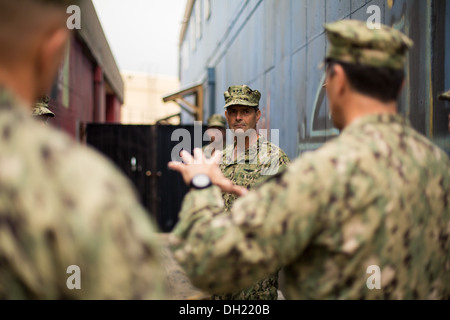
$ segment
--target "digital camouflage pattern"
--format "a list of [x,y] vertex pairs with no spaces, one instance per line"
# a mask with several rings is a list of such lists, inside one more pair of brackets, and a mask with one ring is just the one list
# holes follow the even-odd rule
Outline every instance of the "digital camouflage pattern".
[[230,86],[227,91],[224,92],[225,105],[224,107],[225,109],[233,105],[238,105],[255,107],[259,107],[259,101],[261,97],[261,93],[257,90],[253,90],[246,85],[239,85],[237,86]]
[[[269,141],[261,135],[258,140],[235,159],[233,157],[235,144],[229,144],[225,150],[220,168],[225,177],[231,180],[234,184],[245,187],[249,189],[260,181],[285,169],[290,160],[283,150]],[[278,270],[268,277],[245,289],[237,292],[219,295],[215,295],[211,298],[218,300],[276,300],[278,297]],[[223,193],[223,197],[225,206],[225,211],[228,213],[237,197],[233,194]]]
[[[113,164],[94,151],[78,144],[61,132],[41,125],[30,114],[28,109],[4,89],[0,90],[0,299],[36,299],[43,300],[68,299],[165,299],[165,274],[161,264],[160,249],[154,224],[138,201],[132,185]],[[71,274],[66,269],[73,264],[80,267],[81,290],[68,290],[66,283]]]
[[[225,214],[220,189],[216,187],[189,192],[184,199],[178,222],[173,232],[172,247],[174,255],[197,287],[217,293],[229,292],[249,285],[284,267],[286,289],[283,293],[287,299],[450,299],[450,161],[446,154],[410,126],[409,121],[398,115],[383,114],[361,117],[345,128],[337,138],[328,142],[315,151],[307,153],[290,164],[286,170],[270,178],[263,184],[253,188],[248,195],[236,201],[229,214]],[[381,289],[368,289],[367,282],[372,274],[367,272],[370,266],[379,266]]]
[[49,108],[49,97],[46,95],[42,95],[38,100],[33,107],[32,114],[35,116],[40,116],[55,117],[55,115]]
[[353,20],[341,20],[341,21],[330,23],[325,25],[325,29],[329,40],[329,45],[326,57],[348,63],[365,65],[373,67],[383,67],[395,69],[403,69],[405,65],[407,50],[413,45],[413,41],[396,29],[380,24],[380,29],[369,29],[365,21]]
[[[233,158],[234,151],[236,144],[229,144],[223,152],[223,157],[222,162],[219,167],[226,178],[230,179],[234,184],[245,187],[249,189],[258,182],[276,174],[285,168],[290,161],[290,159],[282,149],[270,142],[261,134],[256,142],[243,152],[238,154],[237,158]],[[226,212],[230,210],[237,196],[229,193],[223,193]]]

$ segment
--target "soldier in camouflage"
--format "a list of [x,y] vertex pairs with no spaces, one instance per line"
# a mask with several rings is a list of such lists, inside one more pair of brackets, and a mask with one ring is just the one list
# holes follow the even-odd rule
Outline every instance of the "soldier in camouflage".
[[210,143],[206,144],[202,149],[206,156],[209,157],[217,150],[223,151],[226,145],[226,131],[227,127],[226,120],[222,115],[218,114],[213,114],[208,118],[207,123],[207,128],[206,133],[210,138]]
[[[67,135],[48,126],[43,126],[31,116],[32,106],[39,93],[49,91],[71,33],[66,26],[66,11],[69,1],[33,0],[0,0],[0,19],[3,28],[11,32],[0,32],[0,148],[0,299],[37,299],[41,300],[74,299],[166,299],[166,276],[161,264],[161,254],[154,223],[141,205],[129,180],[108,160],[88,147],[80,145]],[[71,274],[76,277],[70,281]]]
[[[370,30],[363,21],[343,20],[324,25],[329,42],[326,58],[326,90],[334,125],[341,130],[340,135],[315,151],[307,153],[290,164],[287,169],[247,192],[223,177],[214,159],[205,160],[196,148],[193,160],[189,153],[183,152],[184,163],[172,162],[169,167],[180,172],[186,183],[192,182],[195,188],[186,195],[171,241],[174,255],[197,287],[220,293],[246,286],[283,267],[286,280],[286,289],[283,293],[287,299],[450,299],[450,160],[444,152],[412,127],[409,121],[397,112],[397,100],[402,86],[406,56],[412,42],[405,34],[387,26]],[[224,208],[220,190],[234,192],[243,196],[235,202],[228,215],[223,215]],[[193,183],[203,175],[209,177],[213,186],[203,179],[203,186]]]
[[[290,161],[287,155],[281,148],[270,142],[262,135],[256,133],[256,127],[261,115],[259,108],[260,93],[256,90],[252,90],[248,87],[244,85],[242,86],[231,86],[225,94],[226,108],[225,114],[230,127],[233,131],[234,135],[234,143],[227,146],[224,151],[222,161],[219,166],[225,177],[229,179],[235,184],[249,189],[259,181],[275,174],[283,170]],[[251,120],[252,126],[244,129],[241,133],[252,132],[248,135],[256,134],[256,140],[252,143],[242,143],[242,146],[239,145],[239,129],[242,125],[242,119],[247,108],[254,120]],[[237,197],[235,194],[228,193],[224,193],[225,211],[229,211]]]
[[[275,174],[284,169],[289,162],[289,158],[282,149],[267,140],[264,136],[257,133],[257,124],[261,115],[259,108],[260,92],[245,85],[232,86],[224,93],[225,103],[225,114],[228,124],[234,135],[234,142],[228,145],[224,151],[220,168],[225,177],[229,179],[235,184],[249,189],[262,179]],[[216,300],[276,300],[278,296],[278,270],[268,277],[245,289],[232,293],[211,296]],[[232,193],[222,193],[226,211],[228,213],[237,197]],[[244,136],[243,139],[239,139],[240,135]]]
[[38,118],[43,124],[47,124],[48,119],[51,118],[55,117],[55,115],[49,108],[49,97],[46,95],[42,95],[37,101],[34,106],[32,111],[32,115]]

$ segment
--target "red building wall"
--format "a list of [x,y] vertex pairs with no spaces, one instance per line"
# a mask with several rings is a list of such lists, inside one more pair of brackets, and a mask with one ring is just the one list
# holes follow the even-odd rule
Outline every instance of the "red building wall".
[[89,122],[93,121],[94,107],[94,77],[93,72],[94,66],[92,61],[84,52],[81,41],[74,35],[70,41],[67,58],[61,65],[51,93],[50,108],[55,114],[55,117],[49,120],[50,124],[65,131],[75,139],[79,139],[79,124],[83,122]]
[[50,119],[48,123],[66,132],[76,140],[83,141],[84,138],[83,125],[90,122],[101,123],[107,122],[116,123],[120,123],[120,111],[121,103],[115,95],[110,93],[106,94],[105,81],[103,70],[92,57],[84,44],[75,33],[71,39],[65,61],[61,65],[50,94],[50,109],[55,113],[55,117]]
[[109,94],[106,97],[106,122],[109,123],[120,123],[121,119],[121,112],[120,107],[121,109],[121,104],[117,97],[115,95]]

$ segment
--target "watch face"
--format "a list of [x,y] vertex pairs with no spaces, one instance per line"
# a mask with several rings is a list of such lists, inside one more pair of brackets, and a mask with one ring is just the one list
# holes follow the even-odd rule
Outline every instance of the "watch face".
[[194,175],[192,182],[193,185],[198,188],[203,188],[209,186],[211,182],[210,178],[206,175],[204,174],[200,174],[195,176]]

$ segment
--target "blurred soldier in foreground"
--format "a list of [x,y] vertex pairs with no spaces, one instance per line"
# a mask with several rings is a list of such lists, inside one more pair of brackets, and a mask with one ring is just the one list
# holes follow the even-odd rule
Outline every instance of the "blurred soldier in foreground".
[[55,115],[49,108],[49,98],[47,95],[43,95],[38,99],[33,108],[32,115],[36,117],[40,120],[45,124],[47,124],[48,119],[51,118],[55,117]]
[[63,56],[70,33],[66,26],[66,9],[69,4],[76,4],[76,1],[26,0],[0,0],[0,19],[2,26],[0,33],[0,184],[0,299],[160,299],[165,298],[165,274],[161,267],[159,246],[156,242],[155,226],[141,205],[131,184],[112,163],[94,151],[78,144],[64,134],[47,126],[42,126],[30,116],[33,104],[41,92],[48,92]]
[[205,155],[209,157],[214,154],[215,151],[218,150],[222,151],[226,145],[226,119],[222,115],[218,114],[214,114],[208,118],[206,134],[211,138],[210,143],[206,145],[202,148]]
[[[413,128],[407,120],[397,113],[397,100],[403,84],[406,55],[413,42],[398,30],[385,26],[370,31],[364,21],[344,20],[325,25],[329,43],[326,59],[326,89],[334,124],[341,132],[340,136],[296,160],[287,169],[247,193],[224,178],[216,162],[220,158],[202,159],[201,150],[195,149],[193,159],[187,152],[183,152],[184,163],[172,162],[169,167],[182,173],[184,180],[197,188],[186,195],[178,223],[173,232],[172,246],[175,257],[185,269],[197,287],[215,292],[229,291],[258,281],[281,267],[285,269],[286,289],[283,293],[287,299],[450,299],[450,161],[446,154]],[[221,214],[224,210],[220,191],[233,192],[244,196],[235,202],[229,215]]]

